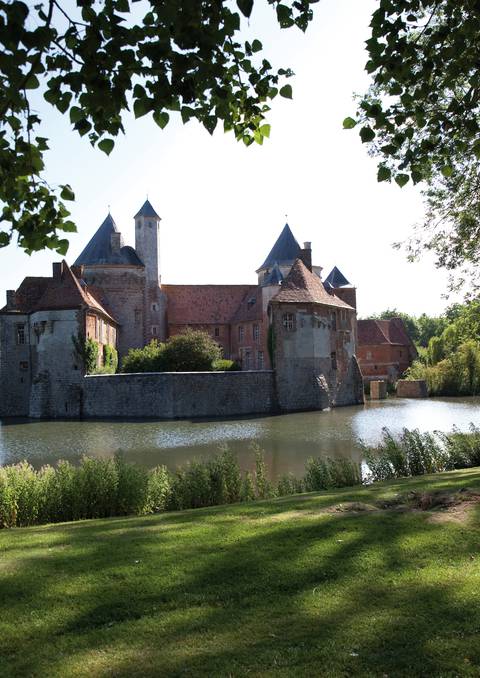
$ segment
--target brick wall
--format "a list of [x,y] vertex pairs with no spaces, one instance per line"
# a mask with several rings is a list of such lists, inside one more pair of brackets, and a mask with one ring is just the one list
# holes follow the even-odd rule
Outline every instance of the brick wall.
[[251,372],[223,373],[208,372],[198,373],[155,373],[88,376],[83,379],[83,416],[87,418],[101,417],[174,418],[231,416],[276,412],[276,402],[274,394],[274,376],[272,371]]

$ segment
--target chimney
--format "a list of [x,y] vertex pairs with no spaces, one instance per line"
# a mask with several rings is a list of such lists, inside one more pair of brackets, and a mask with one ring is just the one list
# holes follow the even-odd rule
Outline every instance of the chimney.
[[121,233],[117,232],[112,232],[111,235],[111,249],[113,254],[119,254],[121,246],[122,246],[121,237]]
[[14,310],[16,307],[15,290],[7,290],[6,295],[6,309],[9,310]]
[[61,281],[63,277],[64,273],[64,263],[63,261],[61,262],[57,262],[53,263],[53,280],[57,281]]
[[306,241],[308,242],[304,242],[304,246],[300,253],[300,258],[304,264],[311,273],[312,269],[312,259],[311,242]]

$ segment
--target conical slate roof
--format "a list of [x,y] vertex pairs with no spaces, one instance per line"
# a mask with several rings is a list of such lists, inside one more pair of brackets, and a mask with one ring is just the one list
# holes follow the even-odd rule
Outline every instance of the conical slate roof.
[[133,218],[144,217],[152,217],[158,219],[160,219],[159,215],[156,212],[151,204],[148,199],[147,199],[139,211]]
[[351,307],[342,300],[331,294],[326,291],[320,278],[309,270],[300,259],[297,258],[281,286],[279,291],[272,300],[273,303],[316,303],[331,306],[351,309]]
[[284,278],[279,267],[277,263],[275,263],[272,269],[268,275],[264,278],[261,284],[262,287],[278,285],[282,282]]
[[325,280],[324,285],[331,288],[337,288],[346,286],[350,286],[351,284],[336,266],[335,266]]
[[82,252],[76,260],[74,265],[99,265],[103,264],[134,265],[144,265],[141,261],[133,248],[128,246],[121,247],[119,252],[113,253],[111,243],[111,237],[113,233],[119,233],[119,231],[110,212]]
[[274,263],[283,264],[292,264],[293,262],[300,253],[301,249],[299,244],[296,240],[287,222],[284,227],[281,233],[263,264],[258,270],[259,271],[263,269],[273,267]]

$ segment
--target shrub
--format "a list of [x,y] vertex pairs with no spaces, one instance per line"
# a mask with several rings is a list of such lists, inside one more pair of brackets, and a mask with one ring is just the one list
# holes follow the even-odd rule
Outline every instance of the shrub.
[[118,366],[118,354],[117,350],[113,347],[107,344],[103,348],[103,373],[116,373]]
[[165,362],[164,355],[165,345],[153,339],[148,345],[143,348],[130,349],[122,361],[122,372],[128,373],[149,372],[160,372],[165,371]]
[[214,363],[222,358],[222,350],[209,334],[199,331],[188,330],[184,333],[171,337],[166,344],[164,350],[164,354],[167,371],[181,372],[198,371],[212,371]]
[[213,371],[240,371],[241,367],[238,362],[222,358],[217,360],[213,364]]
[[99,346],[93,339],[89,338],[85,339],[81,334],[76,335],[78,336],[72,335],[72,342],[74,346],[74,353],[81,362],[86,374],[90,374],[94,372],[97,367],[99,351]]

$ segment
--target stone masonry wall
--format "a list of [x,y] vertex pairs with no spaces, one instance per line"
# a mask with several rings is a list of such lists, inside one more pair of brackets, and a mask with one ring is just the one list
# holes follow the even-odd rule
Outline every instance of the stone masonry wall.
[[428,392],[427,385],[425,380],[399,380],[397,383],[397,397],[408,398],[424,398],[428,397]]
[[88,418],[149,418],[164,418],[168,419],[198,417],[218,417],[271,413],[276,411],[274,373],[270,371],[253,371],[247,372],[156,373],[87,376],[83,380],[83,417]]
[[[31,373],[32,366],[31,361],[31,351],[29,331],[28,316],[19,314],[1,314],[0,319],[0,416],[28,416]],[[20,324],[25,326],[25,344],[17,344],[17,327]]]

